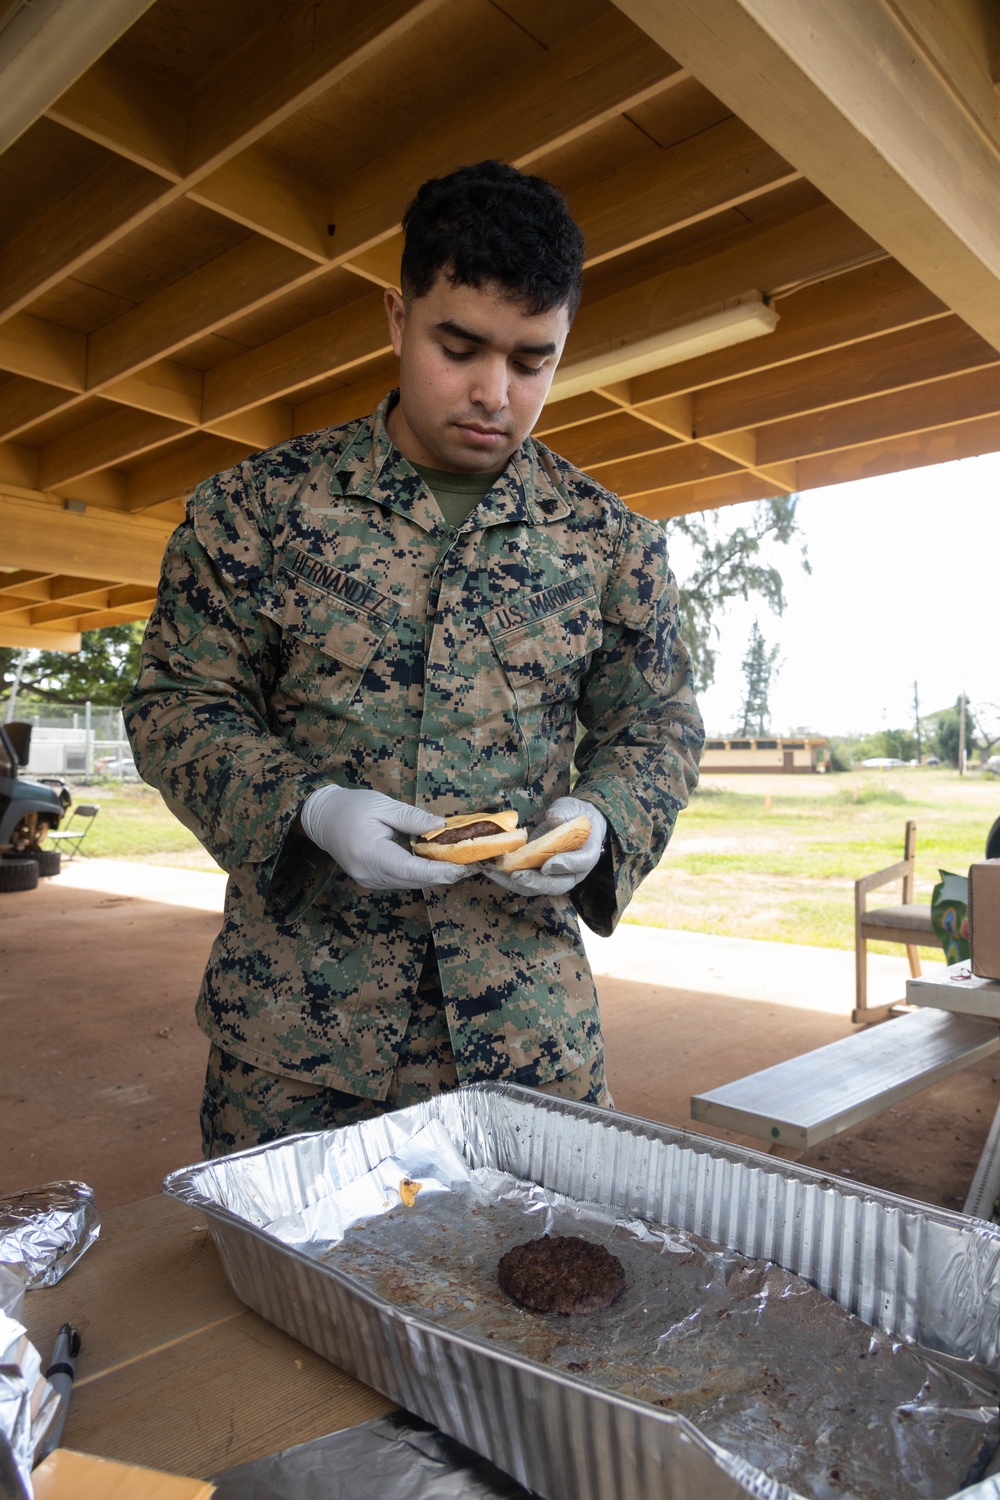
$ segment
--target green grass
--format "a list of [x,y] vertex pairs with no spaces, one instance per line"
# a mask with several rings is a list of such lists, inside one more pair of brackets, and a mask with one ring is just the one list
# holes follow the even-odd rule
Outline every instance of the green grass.
[[[825,776],[715,776],[707,778],[680,819],[665,858],[636,894],[624,920],[733,936],[853,949],[853,882],[902,858],[905,821],[917,821],[916,899],[929,901],[940,868],[964,873],[972,861],[983,857],[986,836],[1000,809],[1000,782],[973,773],[964,778],[946,768],[917,768],[898,772],[857,772]],[[871,896],[869,904],[896,904],[900,899],[898,882]],[[870,951],[900,954],[898,946],[873,944]],[[927,950],[927,958],[941,957],[937,950]]]
[[[82,846],[81,855],[164,863],[192,869],[218,869],[215,863],[192,834],[169,811],[158,792],[144,784],[122,783],[110,780],[72,789],[74,803],[90,801],[99,805],[100,811]],[[68,822],[66,818],[61,826],[66,829]]]
[[[635,895],[624,920],[687,930],[847,949],[853,949],[853,880],[901,859],[905,821],[917,821],[917,899],[929,900],[940,868],[963,873],[971,862],[983,856],[986,834],[1000,810],[1000,781],[973,773],[964,778],[945,768],[924,768],[901,772],[857,772],[825,776],[708,777],[681,818],[664,859]],[[75,801],[97,801],[102,808],[83,850],[90,855],[164,863],[201,870],[218,868],[190,832],[173,817],[156,791],[146,786],[109,782],[74,791]],[[898,883],[873,896],[874,903],[894,904],[899,898]],[[871,944],[872,951],[900,954],[899,947]]]

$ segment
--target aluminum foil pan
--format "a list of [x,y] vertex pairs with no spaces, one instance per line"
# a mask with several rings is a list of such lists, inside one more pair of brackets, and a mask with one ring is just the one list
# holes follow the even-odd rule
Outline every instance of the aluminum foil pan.
[[531,1494],[496,1467],[409,1413],[396,1412],[212,1476],[216,1500],[387,1500],[532,1500]]
[[[990,1225],[822,1176],[803,1168],[682,1131],[503,1085],[478,1085],[348,1129],[294,1138],[172,1174],[164,1190],[207,1213],[233,1289],[249,1306],[552,1500],[731,1500],[748,1495],[793,1500],[800,1494],[738,1453],[706,1437],[689,1415],[601,1383],[590,1355],[565,1359],[531,1337],[519,1349],[496,1341],[473,1307],[464,1327],[437,1321],[392,1282],[371,1280],[357,1248],[382,1250],[419,1182],[425,1223],[449,1212],[448,1199],[478,1182],[488,1211],[536,1213],[535,1232],[563,1216],[593,1232],[659,1239],[659,1254],[707,1252],[710,1245],[764,1264],[755,1297],[782,1286],[778,1267],[871,1326],[882,1357],[905,1341],[936,1351],[948,1380],[975,1362],[962,1420],[979,1427],[995,1417],[995,1375],[1000,1365],[1000,1232]],[[940,1475],[915,1477],[909,1493],[940,1500],[962,1484],[961,1470],[954,1486],[941,1487]],[[810,1500],[850,1494],[834,1465],[809,1491]],[[1000,1484],[986,1477],[962,1492],[970,1500],[1000,1500]],[[791,1336],[810,1346],[821,1330],[807,1320]],[[488,1180],[492,1173],[520,1186],[506,1200]],[[385,1215],[385,1235],[371,1236],[372,1215]],[[336,1262],[353,1245],[352,1275]],[[782,1396],[778,1389],[769,1408],[780,1423]],[[620,1342],[610,1310],[608,1344]],[[918,1398],[909,1416],[923,1421]],[[861,1412],[875,1426],[884,1416]]]
[[29,1288],[54,1286],[99,1235],[99,1220],[92,1189],[84,1183],[73,1181],[58,1181],[17,1193],[0,1196],[0,1265],[21,1271]]

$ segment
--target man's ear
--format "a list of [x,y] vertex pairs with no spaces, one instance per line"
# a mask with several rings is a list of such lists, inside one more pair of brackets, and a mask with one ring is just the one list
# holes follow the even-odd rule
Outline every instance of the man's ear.
[[392,287],[385,289],[384,298],[384,303],[387,315],[391,342],[394,353],[399,357],[401,349],[406,320],[406,310],[403,297],[400,291]]

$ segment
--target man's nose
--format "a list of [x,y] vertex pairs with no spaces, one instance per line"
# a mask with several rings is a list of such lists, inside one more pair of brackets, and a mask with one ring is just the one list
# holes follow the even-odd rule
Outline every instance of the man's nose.
[[493,414],[505,408],[508,402],[508,391],[509,377],[505,360],[489,360],[483,362],[476,372],[477,378],[471,394],[473,401],[486,412]]

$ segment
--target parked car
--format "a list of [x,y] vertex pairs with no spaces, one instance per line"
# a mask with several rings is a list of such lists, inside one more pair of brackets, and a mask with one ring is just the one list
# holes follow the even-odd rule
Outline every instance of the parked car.
[[60,778],[27,779],[20,773],[28,760],[31,726],[23,723],[0,725],[0,892],[34,889],[41,874],[58,874],[60,859],[59,851],[42,849],[42,842],[49,831],[57,828],[72,799],[69,789]]

